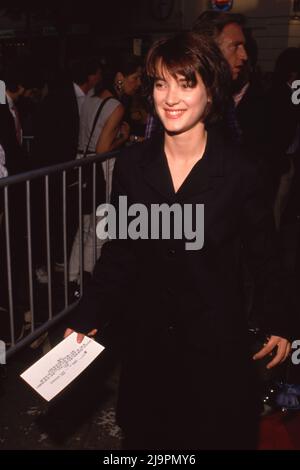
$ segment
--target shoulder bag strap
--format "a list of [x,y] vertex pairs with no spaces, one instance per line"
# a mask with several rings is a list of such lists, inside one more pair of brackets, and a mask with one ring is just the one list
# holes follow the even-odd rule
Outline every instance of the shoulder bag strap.
[[93,124],[87,144],[85,150],[83,154],[83,159],[87,155],[90,142],[94,131],[99,117],[102,110],[107,101],[114,97],[111,96],[106,98],[100,104],[94,119]]

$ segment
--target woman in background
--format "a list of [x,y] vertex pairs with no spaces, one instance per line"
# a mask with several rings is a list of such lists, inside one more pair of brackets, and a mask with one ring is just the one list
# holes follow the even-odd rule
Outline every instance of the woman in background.
[[[94,94],[86,97],[81,111],[79,141],[80,154],[79,158],[84,155],[105,153],[117,149],[126,143],[130,134],[129,125],[126,121],[126,106],[130,97],[136,93],[140,86],[140,80],[141,70],[140,61],[134,57],[129,57],[120,64],[118,70],[114,76],[112,86],[107,85],[102,70],[102,81],[95,87]],[[95,265],[94,252],[94,234],[95,228],[93,223],[92,204],[92,167],[88,177],[84,193],[83,242],[83,264],[85,273],[91,273]],[[106,194],[110,196],[112,173],[115,159],[113,158],[97,166],[96,195],[96,206],[106,200],[105,190],[106,185]],[[78,230],[73,243],[69,264],[69,281],[75,284],[75,291],[80,278],[79,232]],[[100,256],[103,242],[96,237],[96,259]]]

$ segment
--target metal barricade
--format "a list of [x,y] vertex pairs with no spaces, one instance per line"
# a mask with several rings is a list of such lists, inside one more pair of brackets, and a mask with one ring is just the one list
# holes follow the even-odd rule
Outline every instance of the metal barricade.
[[[96,193],[97,165],[103,165],[105,170],[106,190],[106,202],[110,196],[111,175],[112,167],[111,162],[119,152],[112,152],[107,154],[87,156],[83,159],[75,160],[0,179],[0,195],[2,204],[0,200],[0,228],[4,238],[5,250],[0,244],[0,267],[6,275],[8,295],[8,306],[7,310],[2,307],[0,302],[0,339],[1,345],[6,344],[6,359],[25,346],[30,344],[51,327],[59,322],[70,312],[75,308],[79,301],[70,301],[68,282],[67,217],[69,209],[67,198],[68,187],[73,186],[73,194],[76,194],[78,207],[79,247],[80,284],[80,298],[83,293],[83,185],[83,175],[84,169],[89,167],[92,171],[93,255],[94,264],[96,260]],[[34,287],[35,283],[35,268],[33,260],[33,247],[34,239],[32,213],[32,188],[36,181],[42,187],[46,237],[46,268],[48,277],[47,288],[48,305],[46,318],[42,323],[36,324],[36,307]],[[28,303],[30,314],[30,332],[24,337],[18,340],[16,328],[16,301],[14,295],[15,289],[13,283],[12,263],[15,255],[12,251],[12,230],[17,230],[26,230],[27,274],[23,272],[24,278],[28,275]],[[61,185],[60,193],[62,214],[63,246],[63,308],[58,312],[54,312],[53,303],[53,285],[52,260],[51,220],[50,215],[51,207],[50,188],[51,178],[55,178]],[[24,204],[25,211],[24,218],[26,227],[21,227],[14,221],[12,229],[12,221],[15,214],[10,213],[15,208],[11,203],[11,197],[17,184],[24,189],[24,199],[20,199],[20,203]],[[9,326],[10,338],[4,340],[1,328],[5,315],[9,315]],[[73,183],[69,185],[69,177],[73,173]]]

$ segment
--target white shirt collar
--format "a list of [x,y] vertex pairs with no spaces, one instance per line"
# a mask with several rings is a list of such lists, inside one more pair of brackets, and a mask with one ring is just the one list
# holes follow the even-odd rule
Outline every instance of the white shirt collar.
[[10,96],[6,93],[6,96],[8,104],[10,109],[14,107],[14,102]]
[[85,97],[85,94],[79,86],[74,82],[73,81],[74,90],[77,98],[80,98]]

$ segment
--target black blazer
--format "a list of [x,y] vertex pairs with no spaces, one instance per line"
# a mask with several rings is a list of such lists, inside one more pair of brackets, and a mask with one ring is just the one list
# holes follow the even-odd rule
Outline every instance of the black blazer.
[[[266,302],[261,312],[261,321],[270,333],[287,336],[286,314],[280,295],[278,251],[272,212],[263,199],[259,176],[255,166],[240,153],[239,149],[226,142],[222,137],[210,129],[205,155],[194,167],[175,195],[161,139],[150,140],[124,151],[117,160],[114,173],[112,202],[118,206],[118,195],[127,195],[128,205],[141,202],[148,208],[153,204],[204,204],[204,247],[198,251],[185,251],[185,240],[116,240],[106,243],[99,261],[96,266],[92,283],[87,288],[76,315],[69,322],[76,331],[88,332],[94,328],[102,330],[105,324],[117,317],[124,343],[123,356],[124,367],[121,383],[119,415],[122,424],[127,430],[134,426],[142,426],[143,420],[156,426],[163,414],[163,422],[173,417],[176,430],[181,422],[186,432],[187,419],[199,430],[199,421],[205,426],[214,421],[211,405],[233,423],[242,416],[247,429],[246,409],[252,410],[255,400],[254,383],[247,339],[247,320],[241,292],[241,248],[243,243],[256,280],[265,290]],[[226,405],[220,403],[220,382],[226,381]],[[203,383],[210,383],[208,390]]]

